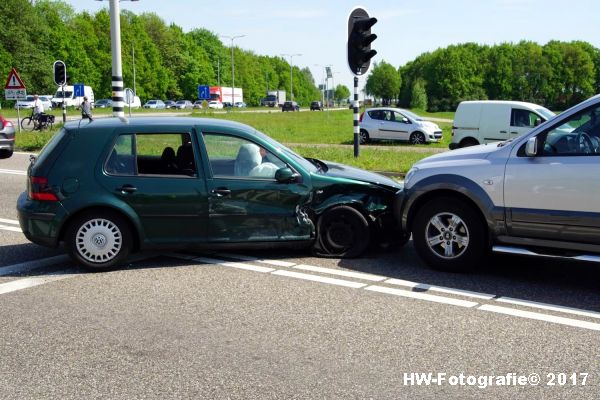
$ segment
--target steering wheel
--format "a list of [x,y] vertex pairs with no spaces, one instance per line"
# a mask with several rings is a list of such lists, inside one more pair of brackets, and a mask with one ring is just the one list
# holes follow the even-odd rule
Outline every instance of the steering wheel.
[[579,152],[582,153],[587,154],[594,153],[594,147],[590,137],[586,132],[581,131],[577,135],[576,139],[576,143],[578,147]]

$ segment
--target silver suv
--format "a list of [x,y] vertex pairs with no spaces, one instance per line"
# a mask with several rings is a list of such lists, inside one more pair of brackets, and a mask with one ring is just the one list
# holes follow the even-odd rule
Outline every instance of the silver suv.
[[409,111],[403,109],[384,107],[367,109],[360,117],[360,141],[362,145],[372,140],[396,140],[407,141],[413,144],[421,144],[439,141],[442,137],[442,130],[437,124],[425,120],[421,117]]
[[404,190],[399,194],[396,211],[405,232],[411,232],[417,252],[432,267],[445,270],[463,270],[477,266],[488,250],[516,254],[561,257],[600,262],[600,95],[597,95],[533,129],[529,134],[506,141],[456,150],[426,158],[415,164],[406,176]]

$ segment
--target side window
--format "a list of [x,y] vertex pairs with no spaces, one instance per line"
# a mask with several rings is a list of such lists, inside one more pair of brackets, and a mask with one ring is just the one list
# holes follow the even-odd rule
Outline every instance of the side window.
[[369,111],[369,116],[374,120],[383,120],[384,118],[383,112],[380,110]]
[[600,155],[600,106],[595,108],[585,110],[571,117],[564,123],[539,136],[542,140],[543,144],[542,154],[546,156],[581,156]]
[[409,119],[405,117],[405,116],[398,112],[394,112],[393,115],[393,120],[395,120],[397,122],[404,123],[404,118]]
[[154,133],[150,134],[136,134],[136,154],[138,174],[143,175],[175,175],[196,176],[197,174],[194,152],[190,133]]
[[117,139],[113,148],[105,164],[105,170],[108,174],[115,175],[135,175],[135,159],[133,134],[128,134],[126,135],[120,135]]
[[511,114],[511,126],[518,127],[527,127],[531,128],[535,127],[536,119],[541,118],[537,114],[528,110],[518,109],[512,109]]
[[273,154],[262,147],[245,139],[221,134],[207,133],[203,136],[213,177],[233,177],[267,179],[274,179],[277,170],[286,166],[286,164]]

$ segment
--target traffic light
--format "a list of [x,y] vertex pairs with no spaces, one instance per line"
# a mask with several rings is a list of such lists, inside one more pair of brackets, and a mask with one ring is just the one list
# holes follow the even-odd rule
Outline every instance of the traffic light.
[[361,8],[355,8],[350,14],[348,21],[348,30],[347,53],[348,64],[351,71],[354,75],[363,75],[368,71],[370,64],[370,59],[377,54],[377,51],[371,49],[371,44],[378,36],[371,33],[371,28],[377,21],[377,19],[369,17],[367,11]]
[[66,84],[67,82],[66,66],[64,62],[59,60],[54,62],[53,68],[54,72],[54,81],[58,86],[62,86]]

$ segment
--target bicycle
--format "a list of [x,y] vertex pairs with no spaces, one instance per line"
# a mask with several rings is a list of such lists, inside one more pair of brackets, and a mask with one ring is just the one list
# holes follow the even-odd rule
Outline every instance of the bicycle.
[[39,114],[35,114],[33,113],[28,117],[23,118],[21,121],[21,125],[22,129],[26,131],[43,130],[47,128],[51,129],[55,120],[55,116],[50,114],[41,113]]

